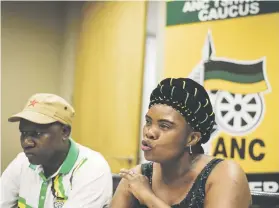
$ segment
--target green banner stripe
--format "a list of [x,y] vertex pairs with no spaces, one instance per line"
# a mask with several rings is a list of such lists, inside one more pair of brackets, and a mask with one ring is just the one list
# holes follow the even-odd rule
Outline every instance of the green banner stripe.
[[205,63],[204,66],[205,73],[207,73],[211,71],[223,71],[241,75],[252,75],[256,73],[263,73],[263,63],[262,61],[258,63],[252,64],[239,64],[230,62],[222,61],[209,61]]
[[244,84],[250,83],[254,83],[259,82],[264,80],[264,77],[262,73],[258,73],[253,75],[242,75],[234,74],[229,72],[221,71],[210,71],[212,72],[207,72],[205,75],[204,80],[215,79],[219,79],[233,82],[240,83],[246,83]]
[[167,3],[167,16],[166,25],[168,26],[198,22],[212,21],[228,19],[252,16],[264,14],[279,12],[279,1],[252,1],[235,4],[234,1],[208,1],[210,2],[202,1],[172,1]]
[[183,13],[183,9],[185,2],[183,1],[174,1],[172,2],[167,2],[167,19],[166,24],[167,26],[190,23],[197,22],[199,22],[197,12],[190,12],[187,14]]

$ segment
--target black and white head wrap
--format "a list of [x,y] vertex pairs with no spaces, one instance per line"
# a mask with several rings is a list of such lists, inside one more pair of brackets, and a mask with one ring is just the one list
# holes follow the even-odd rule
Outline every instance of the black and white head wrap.
[[208,141],[212,132],[215,130],[214,127],[216,125],[215,120],[215,115],[208,95],[204,87],[199,84],[191,79],[187,78],[167,78],[162,80],[158,85],[153,91],[150,97],[150,101],[149,108],[156,104],[164,104],[170,106],[179,112],[185,119],[192,128],[196,131],[201,132],[201,138],[197,145],[200,146]]

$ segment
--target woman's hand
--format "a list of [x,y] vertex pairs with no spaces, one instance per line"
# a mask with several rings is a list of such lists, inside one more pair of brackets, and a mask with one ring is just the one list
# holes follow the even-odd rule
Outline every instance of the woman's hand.
[[121,169],[120,174],[121,177],[127,180],[128,184],[128,188],[129,192],[133,194],[139,201],[141,204],[145,204],[149,197],[152,197],[154,194],[152,190],[147,177],[141,174],[135,173],[133,170]]

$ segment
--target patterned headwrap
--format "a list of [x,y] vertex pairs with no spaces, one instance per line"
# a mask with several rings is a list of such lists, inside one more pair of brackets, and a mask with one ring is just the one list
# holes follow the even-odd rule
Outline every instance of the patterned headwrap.
[[201,132],[202,136],[198,144],[198,145],[206,143],[209,140],[211,133],[216,129],[212,128],[216,125],[215,120],[215,115],[208,95],[204,87],[199,84],[191,79],[187,78],[167,78],[162,80],[158,85],[153,91],[150,97],[150,101],[149,108],[156,104],[164,104],[170,106],[179,112],[185,119],[192,128],[196,131]]

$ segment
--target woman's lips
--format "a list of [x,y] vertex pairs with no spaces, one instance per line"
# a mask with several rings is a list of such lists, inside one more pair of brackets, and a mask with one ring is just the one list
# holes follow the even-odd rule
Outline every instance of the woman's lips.
[[148,141],[144,140],[143,139],[141,149],[144,151],[148,151],[152,150],[152,147]]
[[149,151],[153,148],[146,146],[142,145],[141,148],[143,151]]

